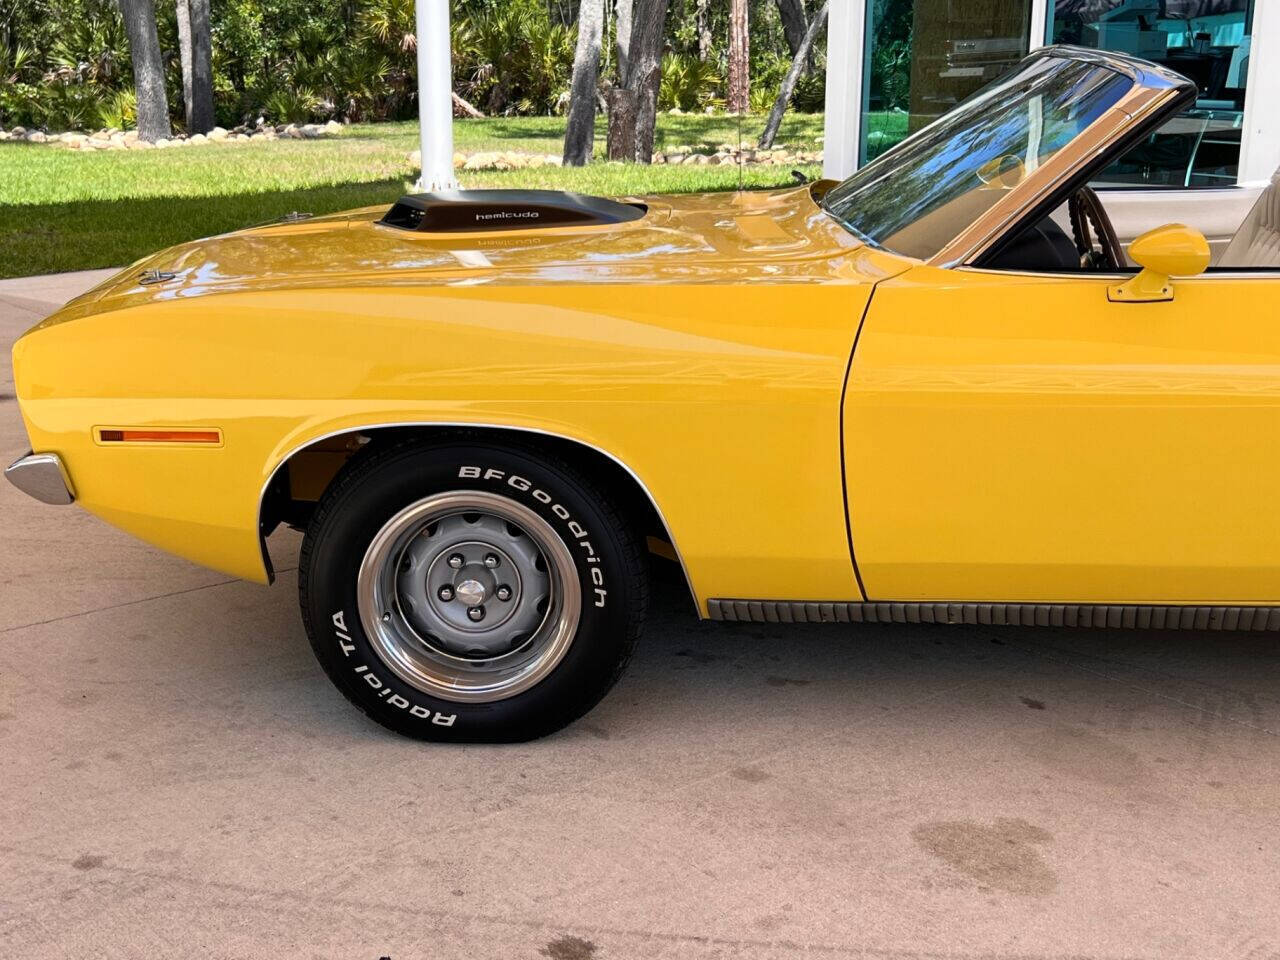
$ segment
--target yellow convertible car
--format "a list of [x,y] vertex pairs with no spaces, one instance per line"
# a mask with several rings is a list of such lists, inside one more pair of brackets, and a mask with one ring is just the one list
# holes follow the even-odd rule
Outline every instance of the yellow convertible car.
[[386,208],[283,222],[179,246],[141,261],[37,325],[14,348],[17,389],[33,451],[6,471],[16,485],[47,502],[72,502],[162,548],[251,581],[273,578],[263,539],[281,522],[304,529],[299,575],[302,614],[318,659],[343,694],[376,720],[404,734],[435,740],[513,740],[543,735],[584,714],[617,680],[645,619],[649,549],[679,562],[700,615],[717,620],[942,622],[1245,629],[1280,629],[1280,510],[1275,509],[1280,429],[1280,200],[1272,187],[1212,268],[1204,237],[1179,224],[1156,229],[1122,249],[1090,177],[1196,96],[1188,80],[1143,61],[1057,46],[1042,51],[847,180],[773,192],[609,200],[536,190],[414,195]]

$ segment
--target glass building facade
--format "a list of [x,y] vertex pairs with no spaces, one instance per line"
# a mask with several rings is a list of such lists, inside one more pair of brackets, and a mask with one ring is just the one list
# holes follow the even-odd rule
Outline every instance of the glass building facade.
[[[833,45],[844,39],[862,55],[846,66],[837,65],[833,75],[847,97],[829,95],[828,110],[856,107],[854,118],[836,123],[837,136],[852,142],[832,150],[832,123],[828,119],[828,151],[846,168],[868,162],[944,112],[1013,65],[1031,49],[1051,42],[1131,53],[1173,69],[1193,80],[1200,92],[1196,103],[1136,146],[1101,175],[1099,185],[1130,189],[1226,187],[1246,180],[1240,164],[1248,129],[1254,141],[1253,180],[1280,145],[1275,119],[1265,120],[1266,106],[1251,88],[1252,64],[1258,46],[1259,8],[1280,0],[835,0],[832,11]],[[1276,89],[1280,65],[1267,68],[1269,89]],[[1280,57],[1280,37],[1270,37],[1270,60]],[[1273,30],[1280,27],[1275,11],[1269,11]],[[1269,113],[1280,119],[1273,100]]]

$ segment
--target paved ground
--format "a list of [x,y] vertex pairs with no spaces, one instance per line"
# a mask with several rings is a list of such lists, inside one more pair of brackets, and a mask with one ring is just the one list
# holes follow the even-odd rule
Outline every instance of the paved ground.
[[[45,507],[0,484],[0,956],[520,958],[566,960],[739,957],[1004,958],[1280,958],[1280,639],[1268,636],[908,627],[726,626],[694,623],[675,584],[659,588],[655,619],[624,683],[582,723],[540,743],[509,747],[431,747],[392,738],[351,710],[314,665],[295,611],[293,534],[272,538],[280,580],[273,589],[228,580],[141,546],[77,510]],[[0,282],[0,339],[6,344],[35,319],[94,278]],[[6,367],[0,378],[0,453],[9,459],[26,449]]]

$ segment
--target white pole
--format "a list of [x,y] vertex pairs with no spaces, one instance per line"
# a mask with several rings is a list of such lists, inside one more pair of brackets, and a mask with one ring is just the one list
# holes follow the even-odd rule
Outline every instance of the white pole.
[[824,143],[824,177],[839,180],[851,175],[858,166],[863,125],[863,81],[865,73],[865,16],[866,0],[832,0],[829,11]]
[[453,168],[452,107],[450,33],[448,0],[416,0],[415,7],[416,24],[421,163],[421,175],[415,188],[422,191],[453,190],[459,187]]

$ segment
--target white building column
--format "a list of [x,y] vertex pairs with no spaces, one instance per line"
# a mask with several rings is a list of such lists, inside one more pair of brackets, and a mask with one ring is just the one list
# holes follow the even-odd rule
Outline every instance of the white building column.
[[865,74],[866,27],[865,20],[867,0],[831,0],[828,25],[823,174],[825,178],[840,180],[850,175],[858,166],[863,130],[863,89]]
[[1280,2],[1276,0],[1263,0],[1254,4],[1246,89],[1246,99],[1238,179],[1239,185],[1264,185],[1280,166],[1280,93]]
[[1029,51],[1034,51],[1046,45],[1047,28],[1052,16],[1055,0],[1032,0],[1030,7],[1029,34]]
[[449,10],[448,0],[415,0],[421,163],[421,175],[416,185],[417,190],[428,191],[458,189],[458,183],[454,175],[453,164],[451,65]]

